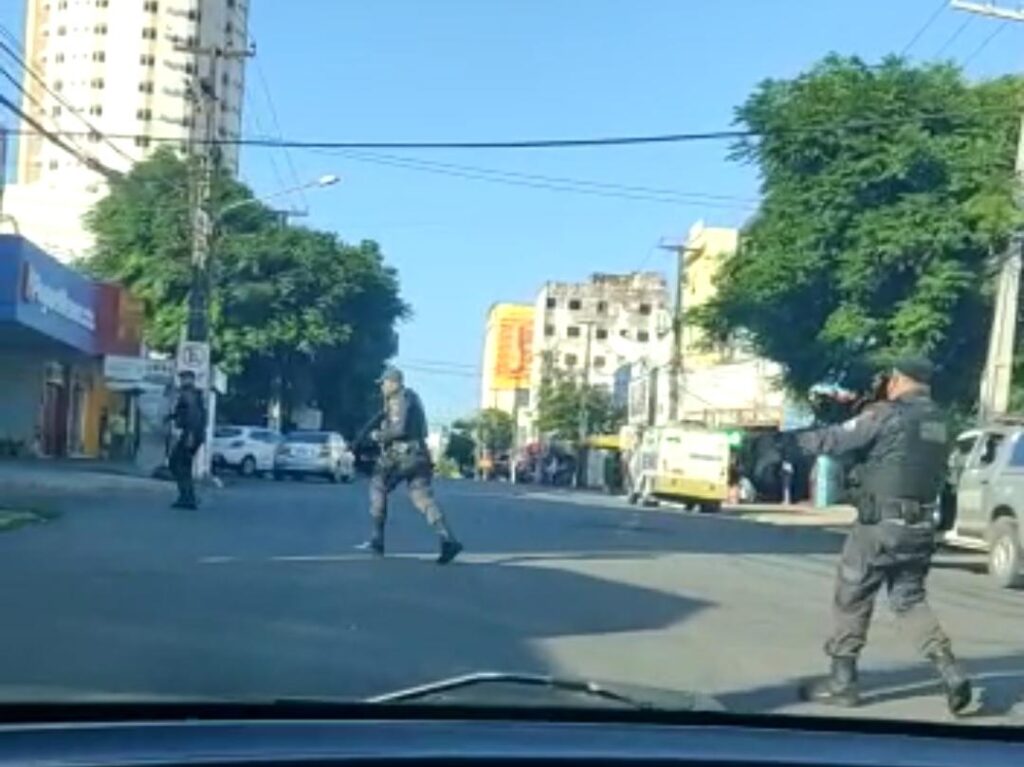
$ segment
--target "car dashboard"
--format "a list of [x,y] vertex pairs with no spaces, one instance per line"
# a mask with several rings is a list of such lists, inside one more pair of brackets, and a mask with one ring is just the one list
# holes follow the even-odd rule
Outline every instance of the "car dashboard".
[[344,713],[333,707],[290,705],[286,715],[266,707],[190,711],[186,710],[132,711],[80,711],[31,711],[15,722],[9,710],[0,731],[0,765],[188,765],[417,764],[443,763],[521,765],[656,765],[834,766],[981,767],[1024,764],[1024,738],[1018,731],[975,727],[911,726],[881,722],[749,717],[713,714],[662,715],[643,712],[457,710],[453,708],[389,706],[375,712],[364,707]]

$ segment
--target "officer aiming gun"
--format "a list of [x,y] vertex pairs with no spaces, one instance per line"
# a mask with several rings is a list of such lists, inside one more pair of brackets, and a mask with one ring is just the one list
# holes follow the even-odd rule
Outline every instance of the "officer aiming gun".
[[388,495],[403,481],[407,483],[411,501],[439,535],[438,564],[449,564],[464,548],[454,536],[433,495],[432,486],[433,466],[426,444],[427,424],[422,401],[414,391],[404,386],[404,378],[400,370],[389,366],[380,379],[385,406],[361,431],[356,441],[357,446],[371,440],[381,448],[370,481],[370,509],[372,528],[370,539],[356,548],[383,557]]
[[946,468],[947,442],[945,418],[930,396],[932,365],[925,359],[910,357],[899,360],[888,375],[875,378],[874,397],[863,402],[859,414],[840,424],[784,436],[783,452],[853,458],[860,483],[856,496],[857,520],[846,539],[838,569],[834,600],[834,629],[824,648],[832,660],[831,674],[800,687],[803,699],[840,706],[854,706],[858,704],[857,661],[866,641],[875,598],[884,584],[895,615],[922,654],[933,662],[943,683],[950,711],[959,715],[969,704],[972,694],[970,682],[952,652],[951,644],[927,602],[925,582],[935,544],[934,505],[942,487]]

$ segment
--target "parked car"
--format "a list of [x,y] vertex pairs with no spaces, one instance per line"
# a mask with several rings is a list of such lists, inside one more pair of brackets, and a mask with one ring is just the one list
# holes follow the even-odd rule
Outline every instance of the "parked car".
[[342,436],[338,432],[320,431],[296,431],[287,435],[278,447],[274,464],[274,476],[278,481],[287,477],[302,478],[308,476],[318,476],[326,478],[333,482],[348,482],[354,480],[355,470],[355,462],[354,455]]
[[233,469],[246,476],[273,472],[276,452],[281,439],[280,433],[263,427],[224,425],[216,427],[212,445],[212,461],[216,469]]
[[1024,453],[1024,423],[1002,422],[965,432],[958,437],[950,462],[950,480],[956,488],[955,536],[981,543],[988,552],[988,572],[1001,587],[1024,586]]

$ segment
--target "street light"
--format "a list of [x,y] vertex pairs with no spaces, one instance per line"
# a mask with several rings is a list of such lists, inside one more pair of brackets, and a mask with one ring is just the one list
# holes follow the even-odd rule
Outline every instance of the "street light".
[[230,203],[220,209],[214,217],[214,222],[220,222],[226,214],[238,209],[252,205],[261,205],[266,201],[314,188],[326,188],[337,184],[342,180],[339,176],[331,174],[325,174],[314,180],[297,186],[277,191],[261,198],[249,197]]

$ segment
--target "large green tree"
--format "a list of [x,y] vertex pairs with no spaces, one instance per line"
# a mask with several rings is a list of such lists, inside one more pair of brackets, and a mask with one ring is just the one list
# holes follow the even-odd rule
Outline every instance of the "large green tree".
[[606,388],[587,384],[578,377],[555,371],[549,371],[539,390],[537,408],[537,426],[542,433],[553,435],[559,439],[574,440],[578,438],[581,425],[585,424],[587,435],[615,433],[624,424],[625,412],[613,402],[611,394]]
[[992,256],[1002,251],[1021,220],[1014,203],[1014,152],[1024,92],[1020,79],[1005,78],[974,84],[949,64],[914,67],[895,57],[873,67],[857,59],[831,56],[795,80],[765,80],[736,112],[741,129],[750,132],[735,145],[734,158],[753,164],[761,175],[763,199],[759,210],[742,232],[740,251],[725,262],[718,276],[718,295],[712,302],[688,314],[705,329],[711,342],[739,341],[781,364],[790,387],[801,392],[822,380],[864,386],[871,366],[908,349],[929,354],[940,369],[935,390],[947,402],[970,403],[975,397],[991,310]]
[[[346,244],[330,233],[285,225],[263,205],[253,201],[217,217],[216,235],[211,255],[212,339],[215,358],[231,376],[231,393],[224,405],[228,417],[247,420],[261,419],[273,399],[285,408],[314,403],[324,411],[326,424],[351,432],[365,419],[374,395],[373,383],[384,361],[396,351],[395,325],[408,311],[400,297],[396,272],[386,265],[377,243]],[[86,220],[96,239],[96,249],[87,266],[97,275],[123,283],[145,303],[146,341],[157,350],[173,351],[186,318],[191,269],[191,228],[188,204],[189,166],[170,151],[161,150],[112,185],[110,194],[98,203]],[[250,190],[223,174],[213,184],[214,210],[225,210],[230,203],[252,199]]]

